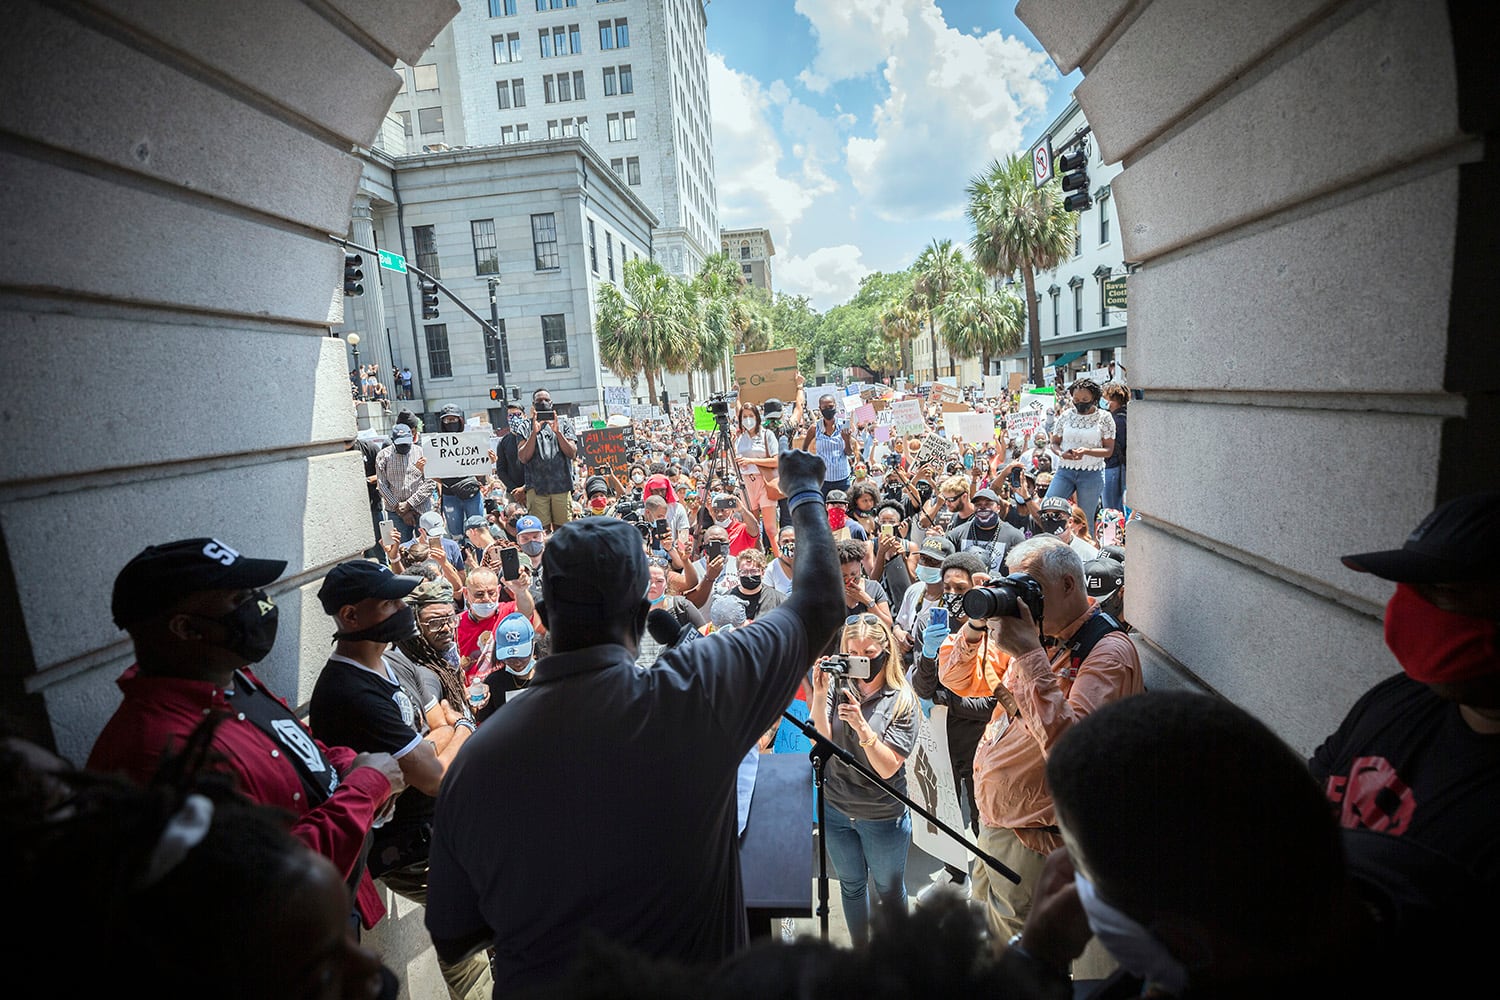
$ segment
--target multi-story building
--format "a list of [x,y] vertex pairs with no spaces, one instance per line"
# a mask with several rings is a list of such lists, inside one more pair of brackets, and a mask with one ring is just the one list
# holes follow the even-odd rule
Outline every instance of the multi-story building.
[[706,4],[700,0],[463,0],[460,12],[416,64],[396,66],[406,82],[390,112],[404,124],[412,148],[500,145],[581,135],[647,205],[658,221],[652,238],[651,255],[673,274],[691,275],[718,246],[719,233],[706,61]]
[[740,269],[745,285],[764,290],[769,296],[773,291],[773,286],[770,259],[775,253],[769,230],[762,228],[747,228],[743,229],[725,229],[720,232],[721,249]]
[[[1122,170],[1119,164],[1104,164],[1095,141],[1088,141],[1087,173],[1093,205],[1076,215],[1073,252],[1054,269],[1034,273],[1036,300],[1028,305],[1039,320],[1043,366],[1050,371],[1057,365],[1071,371],[1095,369],[1113,360],[1125,364],[1126,311],[1108,308],[1105,298],[1105,281],[1125,275],[1123,243],[1110,193],[1110,180]],[[1055,149],[1088,125],[1076,100],[1071,100],[1056,120],[1026,146],[1033,149],[1044,135],[1051,137]],[[1023,331],[1021,350],[1001,361],[1003,371],[1028,371],[1029,331]],[[996,281],[1024,299],[1024,284],[1016,274]]]

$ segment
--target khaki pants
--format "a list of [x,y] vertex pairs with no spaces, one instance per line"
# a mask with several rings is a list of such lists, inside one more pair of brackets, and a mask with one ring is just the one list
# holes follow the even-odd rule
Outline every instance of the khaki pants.
[[539,518],[545,527],[554,529],[568,523],[572,518],[571,495],[567,493],[551,494],[540,494],[529,487],[526,491],[526,505],[529,513]]
[[[462,961],[451,965],[439,959],[438,964],[451,1000],[490,1000],[493,990],[493,982],[487,950],[482,950]],[[378,877],[390,890],[420,905],[426,906],[428,864],[424,861],[402,868],[393,869]]]
[[[1000,946],[1022,930],[1046,857],[1025,846],[1011,829],[981,826],[979,840],[981,849],[1021,876],[1019,885],[990,869],[985,863],[977,859],[973,863],[972,899],[984,903],[987,922],[993,941]],[[1083,953],[1072,965],[1071,972],[1076,980],[1105,979],[1117,965],[1095,938],[1090,940]]]

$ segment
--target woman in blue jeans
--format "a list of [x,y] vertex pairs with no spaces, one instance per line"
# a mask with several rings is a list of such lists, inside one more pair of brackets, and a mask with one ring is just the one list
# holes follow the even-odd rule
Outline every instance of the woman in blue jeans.
[[1111,412],[1100,407],[1101,387],[1093,380],[1084,378],[1074,383],[1071,392],[1075,408],[1063,414],[1055,423],[1052,437],[1061,454],[1046,496],[1067,498],[1076,495],[1076,504],[1085,511],[1085,521],[1092,522],[1104,490],[1106,461],[1114,452],[1116,431]]
[[[811,714],[820,733],[845,749],[905,796],[905,760],[914,747],[918,732],[918,699],[905,677],[889,628],[874,614],[860,614],[847,619],[840,648],[844,655],[869,659],[868,679],[838,676],[824,668],[827,657],[815,672]],[[911,837],[911,820],[905,806],[850,766],[835,758],[827,766],[824,783],[826,848],[840,884],[844,913],[852,942],[858,947],[868,942],[871,913],[867,886],[872,876],[881,905],[904,914],[906,909],[905,864]],[[851,668],[851,675],[865,672]]]

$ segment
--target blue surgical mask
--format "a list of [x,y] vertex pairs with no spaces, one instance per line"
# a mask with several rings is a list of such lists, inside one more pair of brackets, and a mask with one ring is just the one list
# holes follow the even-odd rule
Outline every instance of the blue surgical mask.
[[942,571],[941,567],[930,567],[919,564],[916,568],[916,574],[918,579],[922,582],[928,584],[934,584],[940,582],[942,578]]
[[1188,970],[1147,928],[1101,899],[1092,884],[1083,874],[1075,872],[1075,886],[1090,927],[1102,946],[1129,972],[1159,986],[1169,994],[1178,995],[1184,992],[1189,982]]

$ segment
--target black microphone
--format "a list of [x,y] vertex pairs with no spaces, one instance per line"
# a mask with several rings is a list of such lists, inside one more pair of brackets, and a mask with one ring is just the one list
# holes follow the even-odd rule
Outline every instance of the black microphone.
[[680,624],[676,616],[670,611],[658,608],[650,611],[647,617],[647,630],[653,639],[663,646],[670,648],[684,642],[704,638],[691,623]]

